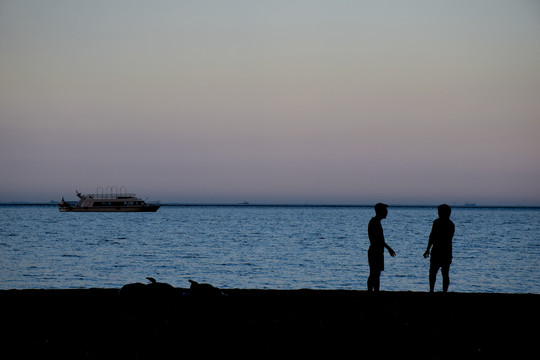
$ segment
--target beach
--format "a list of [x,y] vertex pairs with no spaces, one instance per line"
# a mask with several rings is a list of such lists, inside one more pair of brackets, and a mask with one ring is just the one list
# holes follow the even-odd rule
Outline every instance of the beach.
[[224,289],[221,296],[204,295],[194,296],[188,289],[178,288],[163,294],[123,297],[118,295],[119,289],[96,289],[73,290],[0,290],[0,302],[4,311],[1,359],[49,357],[76,359],[149,359],[212,358],[305,358],[312,357],[338,359],[408,357],[418,359],[490,358],[494,356],[523,356],[534,353],[538,332],[535,327],[540,319],[538,306],[540,294],[457,293],[383,292],[376,294],[350,290],[280,290]]

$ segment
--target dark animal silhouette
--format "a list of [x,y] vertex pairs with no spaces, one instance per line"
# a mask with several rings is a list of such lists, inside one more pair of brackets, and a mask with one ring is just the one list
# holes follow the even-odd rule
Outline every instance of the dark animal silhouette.
[[219,296],[223,296],[225,295],[220,289],[213,286],[213,285],[205,283],[199,283],[190,279],[189,282],[191,283],[190,290],[190,294],[194,296],[207,297]]
[[135,283],[127,284],[122,287],[119,291],[119,296],[123,298],[134,298],[172,296],[175,291],[174,287],[170,284],[158,282],[152,277],[146,277],[150,282],[149,284]]

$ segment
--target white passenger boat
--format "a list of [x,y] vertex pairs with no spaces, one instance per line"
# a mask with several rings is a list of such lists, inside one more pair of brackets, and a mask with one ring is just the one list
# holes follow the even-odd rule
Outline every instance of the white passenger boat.
[[135,194],[123,193],[112,193],[82,194],[77,191],[77,195],[80,200],[75,204],[67,202],[62,197],[62,201],[59,204],[59,211],[62,212],[156,212],[160,206],[159,202],[146,203],[145,201],[139,198]]

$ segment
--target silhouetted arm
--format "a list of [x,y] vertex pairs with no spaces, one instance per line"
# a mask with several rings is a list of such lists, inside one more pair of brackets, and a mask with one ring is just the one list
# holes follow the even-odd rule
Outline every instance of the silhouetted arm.
[[432,230],[429,237],[428,244],[426,250],[423,255],[425,259],[426,258],[430,255],[430,250],[433,244],[433,236],[435,228],[435,223],[434,221],[432,228]]
[[393,257],[397,254],[395,252],[385,241],[384,243],[384,247],[388,250],[389,254]]
[[428,243],[428,244],[427,248],[423,255],[425,259],[426,258],[430,255],[430,249],[432,244],[430,240]]

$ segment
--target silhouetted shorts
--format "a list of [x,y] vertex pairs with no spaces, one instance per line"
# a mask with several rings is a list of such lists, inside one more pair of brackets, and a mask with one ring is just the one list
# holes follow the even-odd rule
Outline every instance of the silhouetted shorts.
[[381,251],[381,249],[374,248],[370,246],[368,250],[368,261],[370,269],[370,271],[383,271],[384,269],[384,247]]
[[450,265],[452,261],[447,259],[441,260],[434,259],[432,258],[430,262],[430,271],[437,271],[440,269],[442,269],[442,271],[448,271],[450,267]]

